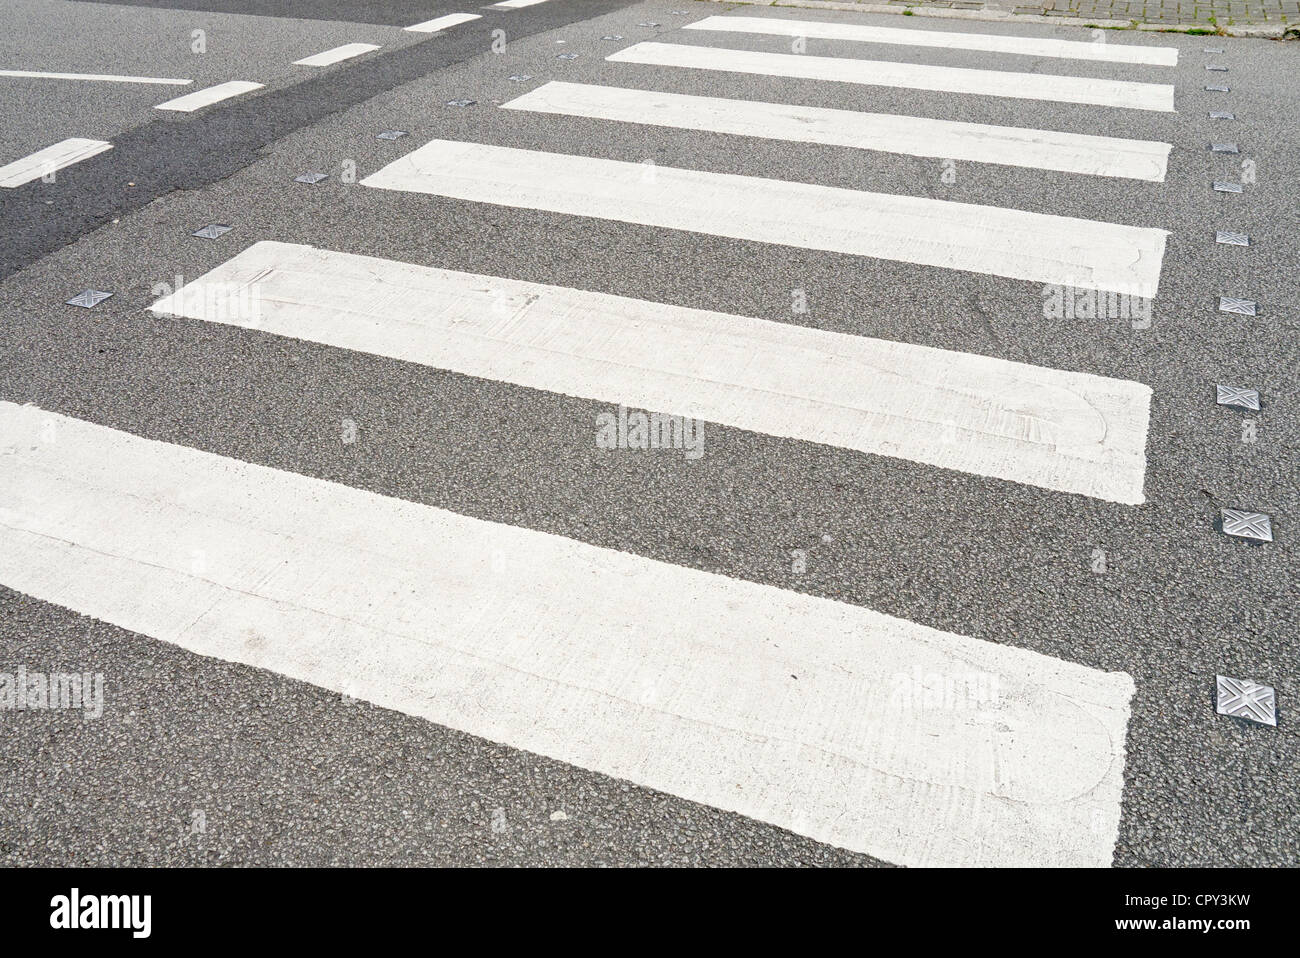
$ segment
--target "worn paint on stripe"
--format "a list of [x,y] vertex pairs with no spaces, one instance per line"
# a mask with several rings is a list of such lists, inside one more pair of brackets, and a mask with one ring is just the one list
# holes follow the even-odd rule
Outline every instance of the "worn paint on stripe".
[[406,31],[431,33],[436,32],[467,22],[480,19],[482,15],[465,13],[453,13],[404,28]]
[[1106,290],[1150,298],[1156,294],[1167,231],[957,202],[867,192],[765,178],[656,166],[651,177],[640,163],[436,139],[363,180],[366,186],[431,194],[519,208],[536,209],[989,274],[1050,284]]
[[156,313],[227,323],[494,380],[897,458],[1125,503],[1142,503],[1150,388],[1142,384],[920,346],[828,332],[794,325],[572,289],[431,268],[295,245],[263,241],[152,306]]
[[608,61],[688,68],[935,91],[1171,112],[1175,109],[1173,85],[1042,74],[1007,72],[910,63],[748,51],[643,41],[606,57]]
[[160,442],[30,408],[0,402],[0,583],[27,595],[206,656],[263,668],[484,738],[798,832],[819,841],[911,866],[1104,866],[1110,864],[1118,828],[1132,679],[1001,644],[940,631],[852,605],[691,569]]
[[1163,182],[1171,145],[1166,143],[914,117],[700,96],[552,81],[504,104],[504,108],[716,132],[939,158]]
[[294,65],[323,66],[335,63],[379,49],[379,45],[363,43],[352,43],[336,47],[294,62]]
[[112,144],[106,141],[78,138],[69,138],[16,161],[0,167],[0,188],[13,188],[27,183],[67,167],[112,148]]
[[710,16],[704,20],[684,25],[684,29],[763,34],[819,39],[955,49],[1093,61],[1162,66],[1176,66],[1179,51],[1174,47],[1101,42],[1091,42],[980,33],[951,32],[939,29],[905,29],[857,24],[752,17]]
[[251,91],[263,88],[263,84],[250,81],[229,81],[155,105],[155,109],[185,112],[192,112],[217,102],[238,96]]
[[189,79],[146,77],[142,76],[66,73],[13,70],[0,70],[0,77],[70,80],[84,81],[130,83],[162,85],[187,85],[193,82]]

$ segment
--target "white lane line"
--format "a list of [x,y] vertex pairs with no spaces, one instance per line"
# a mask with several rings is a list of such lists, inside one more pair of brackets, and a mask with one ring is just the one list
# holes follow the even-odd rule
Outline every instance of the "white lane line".
[[504,1],[489,5],[493,8],[502,9],[514,9],[537,5],[548,0],[502,0]]
[[188,85],[194,81],[188,79],[146,77],[140,76],[88,74],[11,70],[0,70],[0,77],[29,78],[130,83],[166,85]]
[[650,171],[641,163],[528,150],[457,141],[434,140],[363,180],[363,185],[529,209],[535,209],[939,267],[1149,298],[1156,296],[1167,231],[965,203],[859,191],[788,181],[660,166]]
[[192,112],[217,102],[241,95],[251,91],[263,88],[263,84],[250,81],[229,81],[157,104],[154,109],[188,112]]
[[1163,182],[1171,144],[1023,128],[996,126],[890,114],[880,114],[552,81],[502,105],[503,109],[513,109],[829,145],[931,157]]
[[294,65],[323,66],[339,62],[380,48],[378,45],[363,43],[351,43],[330,49],[294,62]]
[[1118,830],[1132,679],[1002,644],[940,631],[852,605],[665,563],[548,534],[459,515],[7,403],[0,405],[0,583],[23,594],[204,655],[268,670],[516,748],[783,827],[823,842],[912,866],[1109,866]]
[[710,16],[704,20],[684,25],[685,29],[778,35],[782,36],[956,49],[1081,60],[1162,66],[1177,66],[1178,52],[1176,47],[1133,45],[1115,43],[1074,41],[1043,38],[955,32],[927,29],[904,29],[853,24],[752,17]]
[[1042,74],[1008,72],[849,58],[770,53],[643,41],[606,57],[608,61],[744,73],[923,90],[1170,112],[1174,112],[1174,89],[1172,85]]
[[112,144],[106,141],[78,138],[69,138],[16,161],[0,167],[0,188],[14,188],[74,164],[112,148]]
[[604,294],[425,267],[289,244],[261,242],[151,307],[155,313],[225,323],[509,383],[916,462],[1129,504],[1142,503],[1151,388],[1139,383]]
[[427,33],[438,32],[454,26],[481,18],[481,15],[465,13],[453,13],[404,28],[407,32],[422,32]]

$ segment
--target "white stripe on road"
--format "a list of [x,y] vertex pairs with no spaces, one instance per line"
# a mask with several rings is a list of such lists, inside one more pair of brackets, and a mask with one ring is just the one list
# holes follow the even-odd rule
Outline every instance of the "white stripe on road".
[[1150,391],[1144,384],[966,354],[579,290],[425,267],[277,242],[261,242],[151,307],[155,312],[235,325],[532,388],[720,423],[748,430],[876,454],[1130,504],[1142,503]]
[[431,33],[440,31],[450,27],[481,18],[481,15],[464,13],[453,13],[404,28],[406,31]]
[[759,52],[643,41],[606,57],[610,61],[872,85],[934,91],[1170,112],[1174,111],[1174,87],[1170,85],[1043,74],[1007,72],[897,62]]
[[178,97],[155,106],[155,109],[188,112],[192,112],[217,102],[244,94],[263,87],[263,84],[249,81],[229,81],[196,92]]
[[328,65],[369,52],[379,49],[379,45],[363,43],[351,43],[327,50],[317,54],[294,62],[294,65],[322,66]]
[[434,140],[363,180],[363,185],[529,209],[535,209],[988,274],[1043,283],[1103,290],[1149,298],[1156,294],[1167,231],[972,204],[859,191],[795,182],[447,140]]
[[78,138],[69,138],[21,159],[0,167],[0,188],[14,188],[74,164],[112,148],[112,144],[106,141]]
[[491,5],[492,8],[507,9],[515,9],[539,4],[543,2],[547,2],[547,0],[503,0],[503,2],[499,2]]
[[704,20],[684,25],[684,29],[779,35],[793,37],[969,50],[1042,57],[1163,66],[1176,66],[1179,52],[1176,47],[1133,45],[1117,43],[1075,41],[1033,37],[951,32],[935,29],[904,29],[856,24],[748,17],[711,16]]
[[850,147],[919,156],[1007,165],[1163,182],[1171,145],[1166,143],[884,114],[718,98],[552,81],[502,105],[506,108],[793,141]]
[[0,76],[7,77],[90,81],[169,85],[188,85],[194,81],[188,79],[144,77],[140,76],[64,73],[12,70],[0,70]]
[[826,843],[912,866],[1101,866],[1110,865],[1119,822],[1132,679],[1002,644],[940,631],[854,606],[479,519],[129,434],[10,403],[0,403],[0,583],[27,595],[197,653],[274,672],[493,741],[791,830]]

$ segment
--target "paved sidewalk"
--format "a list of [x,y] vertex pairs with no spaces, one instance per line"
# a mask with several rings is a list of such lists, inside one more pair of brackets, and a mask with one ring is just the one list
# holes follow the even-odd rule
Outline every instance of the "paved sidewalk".
[[951,10],[953,15],[978,17],[982,13],[994,18],[1034,17],[1068,18],[1082,25],[1117,27],[1135,25],[1148,29],[1186,29],[1197,31],[1280,36],[1287,34],[1290,39],[1300,38],[1300,0],[730,0],[732,2],[849,10],[857,8],[877,12],[902,12],[913,9],[920,14],[948,15],[942,11]]
[[1203,24],[1209,29],[1246,24],[1268,23],[1300,25],[1300,0],[1033,0],[989,0],[982,2],[967,0],[887,0],[892,5],[903,5],[976,10],[1001,10],[1020,15],[1040,15],[1082,18],[1086,22],[1097,20],[1113,20],[1176,24]]

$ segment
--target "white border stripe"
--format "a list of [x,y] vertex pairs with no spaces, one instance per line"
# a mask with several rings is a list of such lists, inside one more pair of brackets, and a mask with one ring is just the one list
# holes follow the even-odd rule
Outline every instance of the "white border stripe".
[[1149,298],[1156,296],[1167,231],[942,200],[867,192],[780,180],[726,174],[448,140],[434,140],[363,180],[363,185],[529,209],[536,209],[988,274],[1042,283],[1104,290]]
[[454,26],[481,18],[481,15],[465,13],[453,13],[404,28],[407,32],[416,32],[429,33],[438,32]]
[[379,45],[363,43],[352,43],[336,47],[294,62],[294,65],[319,66],[329,65],[379,49]]
[[546,0],[502,0],[502,2],[496,3],[491,5],[492,8],[501,9],[516,9],[535,5],[548,1]]
[[513,384],[870,453],[1131,504],[1142,503],[1150,388],[1139,383],[604,294],[431,268],[277,242],[261,242],[151,307],[155,313],[236,325]]
[[78,138],[68,138],[21,159],[0,167],[0,188],[14,188],[40,178],[45,175],[67,167],[112,148],[112,144],[106,141]]
[[111,82],[165,85],[187,85],[194,82],[190,79],[145,77],[141,76],[64,73],[12,70],[0,70],[0,76],[6,77]]
[[704,20],[684,25],[684,29],[776,35],[782,36],[981,51],[1032,56],[1159,66],[1177,66],[1178,52],[1176,47],[1133,45],[1118,43],[1073,41],[1048,38],[953,32],[937,29],[904,29],[856,24],[748,17],[711,16]]
[[1174,87],[1170,85],[1044,74],[1007,72],[885,61],[759,52],[643,41],[606,57],[609,61],[915,89],[1168,112],[1174,112]]
[[1042,130],[987,125],[890,114],[880,114],[552,81],[502,105],[502,108],[698,130],[940,158],[1160,182],[1164,179],[1171,144]]
[[798,832],[817,840],[912,866],[1104,866],[1110,864],[1118,828],[1132,679],[1000,644],[940,631],[851,605],[664,563],[535,531],[487,522],[2,402],[0,425],[0,582],[20,592],[203,655],[266,669],[480,737]]
[[193,112],[206,106],[262,88],[263,84],[250,81],[229,81],[155,105],[155,109],[185,112]]

